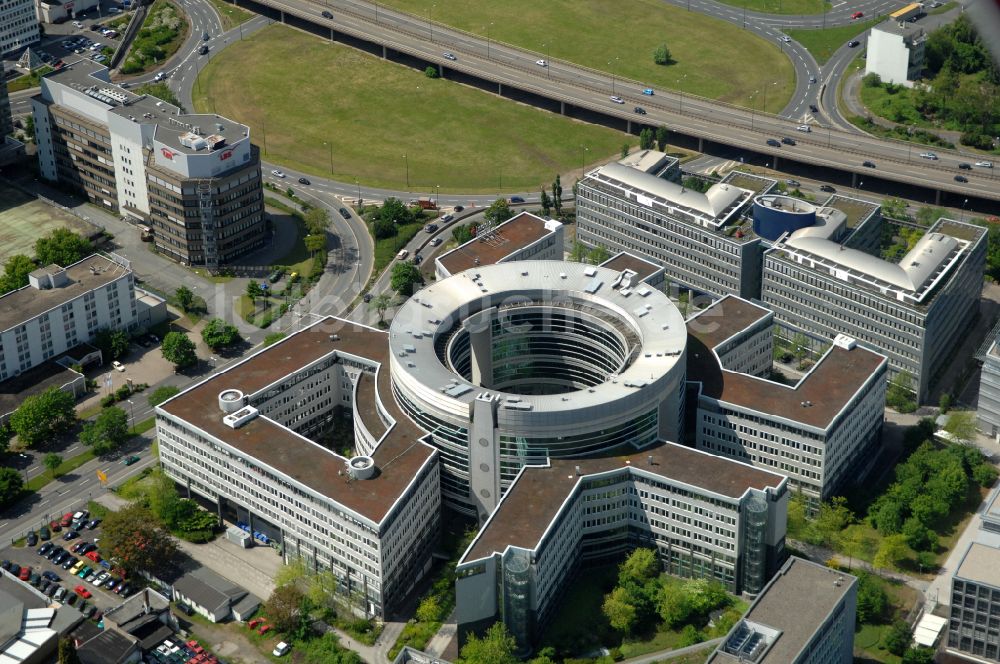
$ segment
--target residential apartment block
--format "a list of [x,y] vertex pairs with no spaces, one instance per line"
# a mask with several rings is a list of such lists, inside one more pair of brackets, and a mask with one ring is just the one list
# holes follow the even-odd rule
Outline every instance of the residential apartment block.
[[762,248],[761,240],[744,216],[750,208],[754,195],[770,190],[776,181],[745,174],[736,174],[700,193],[657,175],[658,169],[644,169],[643,164],[631,162],[626,159],[592,170],[578,185],[577,208],[577,239],[588,246],[603,246],[613,253],[624,251],[650,259],[664,268],[666,278],[687,288],[717,296],[735,294],[750,298],[759,293]]
[[14,54],[39,41],[41,37],[40,27],[36,12],[35,2],[31,0],[4,0],[0,5],[0,55]]
[[746,462],[788,476],[790,485],[814,501],[824,500],[863,478],[878,455],[885,402],[887,362],[885,356],[861,347],[852,339],[839,335],[815,365],[800,379],[788,385],[771,379],[774,315],[762,307],[729,295],[688,319],[688,380],[696,386],[695,444],[698,449]]
[[788,495],[786,479],[780,475],[668,442],[640,452],[597,459],[553,460],[546,465],[523,467],[515,482],[458,563],[456,571],[456,615],[460,641],[501,619],[525,651],[548,624],[574,575],[583,565],[614,562],[636,546],[655,548],[665,571],[676,576],[715,579],[734,592],[758,593],[783,560]]
[[563,224],[555,220],[546,220],[527,212],[523,212],[487,231],[480,229],[480,235],[449,251],[443,253],[435,259],[435,274],[437,279],[443,279],[454,274],[476,267],[523,260],[559,260],[563,259],[564,243]]
[[107,68],[85,59],[43,77],[40,94],[32,98],[41,176],[49,181],[58,181],[78,189],[95,204],[118,213],[137,224],[151,227],[157,250],[184,264],[214,267],[231,262],[267,242],[258,148],[250,144],[249,127],[214,114],[184,114],[176,107],[149,95],[136,95],[111,83]]
[[96,331],[103,328],[133,330],[137,325],[137,305],[133,275],[128,261],[119,256],[94,254],[72,265],[64,267],[52,265],[36,270],[29,275],[29,285],[0,296],[0,380],[12,378],[64,353],[82,343],[91,342]]
[[830,239],[839,232],[838,223],[810,226],[783,236],[765,253],[761,301],[774,312],[775,321],[790,332],[802,332],[816,339],[828,339],[842,333],[884,353],[889,361],[890,377],[904,371],[912,375],[917,399],[925,400],[935,377],[944,369],[978,308],[986,249],[986,228],[947,219],[939,219],[897,264]]
[[797,557],[791,557],[757,597],[747,612],[709,658],[707,664],[852,664],[853,650],[858,582],[856,577]]
[[[429,567],[440,521],[439,453],[423,441],[424,434],[397,405],[390,385],[387,333],[329,317],[212,376],[156,408],[160,459],[167,476],[217,505],[220,515],[246,523],[280,545],[286,559],[300,558],[316,569],[329,569],[338,576],[341,591],[359,599],[367,614],[382,617],[396,609]],[[318,435],[328,430],[341,407],[353,415],[356,454],[349,459],[319,443]]]

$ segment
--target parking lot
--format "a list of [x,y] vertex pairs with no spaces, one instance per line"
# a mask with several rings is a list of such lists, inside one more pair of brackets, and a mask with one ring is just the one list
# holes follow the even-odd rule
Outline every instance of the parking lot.
[[41,44],[32,48],[46,64],[53,67],[68,65],[83,59],[90,59],[107,64],[111,53],[118,47],[121,37],[131,13],[122,11],[117,3],[108,3],[99,14],[96,10],[89,10],[86,15],[57,24],[46,24],[46,35]]
[[[100,523],[92,524],[88,513],[75,530],[71,526],[64,528],[57,523],[59,531],[49,529],[48,540],[40,539],[33,545],[5,548],[2,553],[3,567],[9,573],[21,577],[55,600],[71,604],[93,618],[122,602],[124,597],[135,592],[127,583],[111,573],[111,564],[102,560],[96,548],[101,535]],[[76,575],[70,575],[73,569],[77,570]],[[111,586],[112,578],[117,581]]]

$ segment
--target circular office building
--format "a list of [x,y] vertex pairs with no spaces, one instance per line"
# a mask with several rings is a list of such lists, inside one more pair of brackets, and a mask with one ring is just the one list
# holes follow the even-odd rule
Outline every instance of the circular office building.
[[634,273],[559,261],[525,261],[478,267],[429,285],[401,306],[389,329],[393,391],[400,405],[428,434],[441,453],[444,499],[455,508],[488,515],[523,465],[545,463],[546,458],[598,456],[641,449],[661,438],[678,440],[685,373],[686,328],[681,314],[663,293],[638,281]]

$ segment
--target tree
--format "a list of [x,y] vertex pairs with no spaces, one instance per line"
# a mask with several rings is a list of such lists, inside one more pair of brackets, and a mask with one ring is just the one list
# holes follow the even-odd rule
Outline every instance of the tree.
[[491,223],[495,226],[508,220],[514,216],[514,213],[506,199],[498,198],[484,211],[484,217],[486,221]]
[[442,612],[440,604],[434,594],[429,594],[422,600],[418,606],[415,614],[418,621],[431,623],[440,621],[442,617]]
[[59,638],[58,647],[57,664],[80,664],[80,660],[77,654],[73,639],[67,636]]
[[120,358],[128,351],[129,345],[129,337],[124,331],[119,329],[102,328],[94,332],[93,345],[101,351],[103,360],[106,362]]
[[888,595],[878,579],[873,575],[867,572],[860,572],[858,578],[856,619],[859,624],[879,624],[884,620],[889,603]]
[[660,572],[660,565],[655,551],[649,548],[636,548],[619,566],[618,583],[624,585],[629,582],[643,584],[652,579],[657,578]]
[[653,130],[647,126],[640,131],[640,149],[645,150],[651,150],[655,145],[655,140]]
[[974,411],[952,411],[948,416],[943,429],[960,443],[969,443],[975,440],[976,436],[976,417]]
[[263,295],[263,290],[258,282],[251,280],[246,287],[246,294],[253,304],[257,299]]
[[0,467],[0,507],[5,507],[11,504],[20,494],[23,488],[23,479],[20,473],[16,469],[8,467]]
[[14,432],[10,426],[8,421],[4,423],[0,424],[0,454],[4,454],[8,452],[10,443],[14,435]]
[[0,292],[5,293],[25,286],[29,283],[28,275],[34,270],[36,266],[33,260],[28,256],[21,254],[17,254],[10,257],[5,264],[3,274],[0,278]]
[[53,479],[56,477],[56,471],[62,463],[63,457],[57,453],[51,452],[46,454],[43,460],[43,463],[50,472]]
[[880,87],[882,83],[881,77],[876,73],[873,72],[866,75],[862,78],[862,82],[865,87],[874,88]]
[[631,603],[629,595],[625,588],[619,586],[605,596],[602,606],[602,610],[612,628],[625,634],[630,634],[637,622],[637,616],[636,607]]
[[315,207],[309,209],[304,213],[303,218],[304,223],[309,234],[320,235],[324,235],[329,227],[330,217],[328,210],[325,208]]
[[884,537],[878,548],[873,561],[875,567],[878,568],[892,570],[898,570],[899,564],[906,558],[908,551],[905,535],[900,534],[895,534]]
[[886,402],[888,406],[902,413],[907,413],[912,412],[917,408],[914,399],[913,377],[909,372],[903,371],[895,375],[890,381],[887,391]]
[[552,185],[552,205],[557,216],[562,216],[562,196],[563,190],[560,176],[557,174]]
[[802,333],[798,333],[793,336],[791,341],[795,358],[800,363],[808,356],[810,343],[808,337]]
[[656,131],[656,137],[657,149],[660,151],[664,151],[667,145],[669,137],[669,130],[664,126],[659,126]]
[[390,284],[393,290],[397,291],[401,295],[408,296],[413,294],[415,287],[423,283],[423,278],[417,266],[410,262],[406,261],[401,261],[394,264],[392,270]]
[[883,638],[886,649],[891,653],[898,656],[902,656],[909,647],[912,637],[912,633],[907,622],[900,620],[895,620]]
[[206,324],[201,333],[202,338],[206,345],[213,350],[232,346],[243,340],[238,330],[234,325],[227,323],[219,318],[213,318]]
[[376,219],[395,224],[406,224],[414,221],[414,212],[404,204],[402,200],[394,197],[390,197],[385,200],[383,204],[376,213]]
[[369,305],[376,312],[379,317],[379,322],[383,324],[385,323],[384,317],[387,310],[392,304],[392,297],[387,293],[381,293],[373,298]]
[[99,456],[104,456],[114,451],[127,441],[129,436],[128,425],[128,417],[123,409],[116,407],[108,407],[103,409],[94,420],[85,424],[80,434],[80,441],[92,448],[95,454]]
[[49,440],[68,430],[76,420],[73,395],[53,386],[41,394],[27,397],[10,417],[10,425],[22,444],[29,447],[41,442]]
[[867,533],[863,527],[855,526],[847,527],[836,539],[840,549],[843,553],[849,557],[849,570],[853,567],[853,558],[861,558],[869,556],[874,545],[874,541]]
[[550,216],[550,214],[552,207],[552,202],[544,186],[542,186],[540,193],[540,203],[542,214],[546,217]]
[[327,244],[327,239],[325,234],[309,234],[304,239],[304,245],[311,255],[314,255],[324,250]]
[[428,78],[435,79],[439,77],[439,73],[437,67],[430,65],[425,68],[425,76]]
[[37,240],[35,244],[35,254],[38,264],[45,265],[55,264],[64,267],[75,263],[93,253],[93,248],[90,242],[81,236],[67,229],[60,228]]
[[606,248],[600,245],[597,245],[588,251],[587,261],[592,264],[598,265],[606,261],[610,258],[610,254]]
[[667,627],[672,628],[685,624],[689,619],[693,612],[690,596],[681,584],[676,583],[663,586],[659,595],[658,612]]
[[264,605],[264,611],[277,631],[286,632],[294,630],[303,620],[308,618],[305,608],[306,600],[304,593],[300,590],[296,584],[288,584],[276,587]]
[[623,159],[627,157],[630,153],[631,146],[628,142],[624,142],[621,148],[620,157]]
[[922,551],[933,550],[937,547],[938,541],[938,536],[914,515],[905,521],[902,529],[902,533],[906,539],[907,544],[915,551]]
[[655,48],[653,56],[654,63],[658,65],[667,65],[673,62],[670,52],[666,44],[661,44]]
[[935,657],[935,649],[923,646],[916,646],[906,650],[902,657],[901,664],[933,664]]
[[109,512],[102,525],[101,548],[108,558],[125,569],[130,575],[142,571],[161,572],[173,565],[177,558],[178,553],[175,542],[150,510],[141,504],[133,503],[115,512]]
[[176,289],[175,294],[175,298],[182,311],[188,312],[194,301],[194,294],[190,289],[183,285]]
[[460,650],[460,661],[466,664],[516,664],[518,660],[514,654],[517,647],[516,641],[502,622],[497,622],[490,627],[482,637],[470,635],[465,645]]
[[172,386],[161,386],[152,391],[147,397],[147,401],[150,407],[154,408],[180,392],[179,388]]
[[195,345],[185,333],[177,331],[173,331],[166,334],[161,345],[161,351],[164,358],[175,365],[175,367],[180,368],[189,366],[197,362],[197,357],[195,351]]
[[952,400],[950,393],[942,393],[939,400],[939,410],[941,415],[947,414],[951,407]]

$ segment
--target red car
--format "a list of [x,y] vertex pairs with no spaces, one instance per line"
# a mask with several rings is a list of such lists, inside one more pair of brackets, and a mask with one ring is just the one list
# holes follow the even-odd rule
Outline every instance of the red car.
[[70,526],[73,521],[73,513],[66,513],[62,518],[60,525],[65,528]]
[[21,568],[19,575],[19,579],[23,581],[28,581],[31,574],[31,566],[26,566]]
[[263,622],[261,618],[255,618],[248,622],[248,628],[252,630],[253,629]]
[[857,19],[861,18],[865,15],[862,11],[858,11],[854,13],[853,13],[851,17],[851,18],[856,20]]
[[267,624],[262,624],[257,631],[262,635],[268,632],[271,628],[271,626]]
[[50,522],[49,527],[53,532],[57,532],[61,531],[61,526],[59,522],[60,521],[54,520]]
[[102,560],[96,549],[85,554],[85,557],[96,563],[98,563]]
[[83,585],[79,585],[74,588],[74,592],[81,597],[85,599],[88,599],[92,597],[92,595]]

